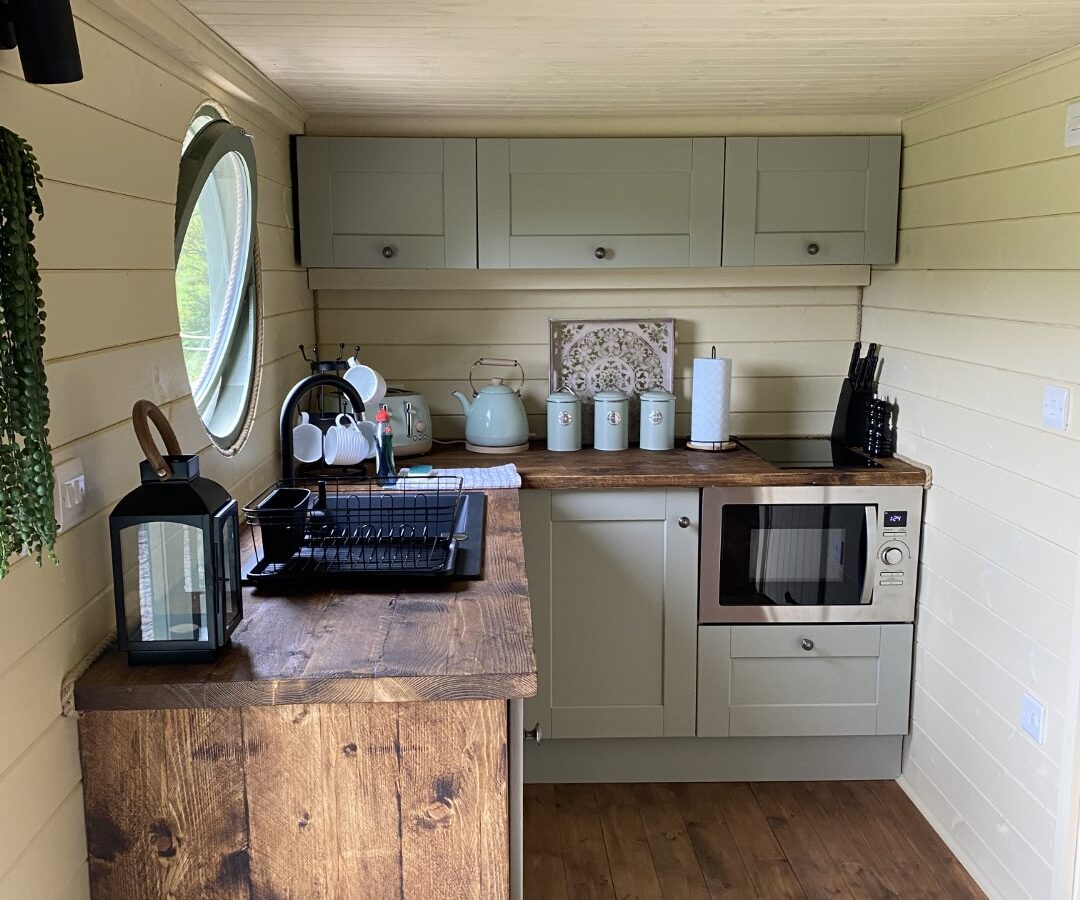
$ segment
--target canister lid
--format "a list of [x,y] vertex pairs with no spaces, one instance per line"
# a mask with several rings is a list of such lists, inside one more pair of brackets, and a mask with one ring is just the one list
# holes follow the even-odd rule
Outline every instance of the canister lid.
[[557,391],[549,394],[546,400],[550,403],[556,403],[575,404],[580,402],[580,398],[568,388],[564,386]]
[[664,402],[671,402],[675,400],[675,396],[671,393],[665,390],[659,389],[654,390],[648,390],[641,393],[639,398],[643,401]]
[[598,403],[628,401],[627,395],[620,391],[616,390],[606,390],[598,393],[593,397],[594,401]]

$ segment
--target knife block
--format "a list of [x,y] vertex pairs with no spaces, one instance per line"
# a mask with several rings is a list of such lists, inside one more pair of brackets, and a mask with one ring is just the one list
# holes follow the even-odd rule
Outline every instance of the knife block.
[[849,378],[844,378],[839,396],[830,439],[846,446],[861,446],[866,432],[867,422],[867,404],[876,396],[872,388],[855,388]]

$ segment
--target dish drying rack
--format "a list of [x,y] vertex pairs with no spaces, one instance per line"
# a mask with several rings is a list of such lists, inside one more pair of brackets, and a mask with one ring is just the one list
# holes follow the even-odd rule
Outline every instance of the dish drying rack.
[[247,577],[252,583],[334,577],[357,574],[383,574],[413,576],[442,576],[453,574],[459,543],[469,538],[463,531],[463,478],[447,476],[387,479],[342,476],[334,477],[284,479],[275,483],[244,509],[252,535],[256,560]]

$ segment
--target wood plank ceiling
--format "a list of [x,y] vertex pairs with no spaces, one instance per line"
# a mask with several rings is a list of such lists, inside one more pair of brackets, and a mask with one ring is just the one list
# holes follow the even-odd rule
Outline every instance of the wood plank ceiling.
[[685,115],[899,113],[1080,42],[1079,0],[603,0],[188,0],[180,1],[311,112],[324,115],[559,116],[668,116]]

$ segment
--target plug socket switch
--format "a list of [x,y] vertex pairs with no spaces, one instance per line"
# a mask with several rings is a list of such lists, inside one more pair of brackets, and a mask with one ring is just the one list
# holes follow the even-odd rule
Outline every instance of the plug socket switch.
[[54,472],[55,488],[54,498],[56,515],[60,532],[67,531],[86,517],[86,477],[81,459],[73,458],[57,465]]
[[1025,692],[1022,699],[1021,718],[1021,728],[1040,745],[1045,744],[1045,725],[1046,713],[1045,706],[1030,695]]
[[1061,431],[1066,431],[1068,424],[1068,411],[1070,392],[1066,387],[1054,385],[1046,385],[1044,389],[1042,412],[1042,422],[1045,427]]

